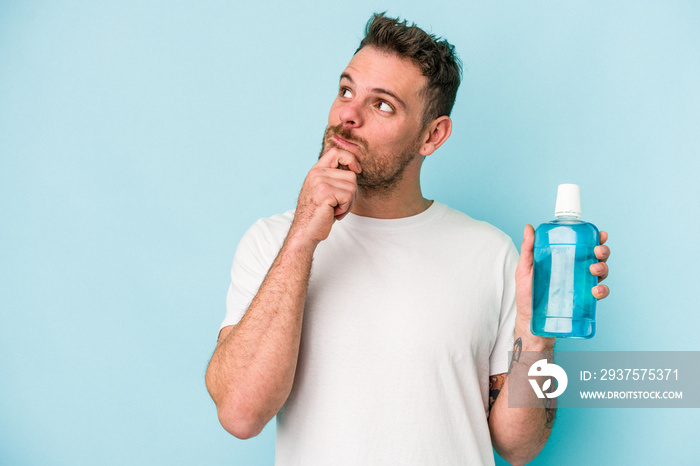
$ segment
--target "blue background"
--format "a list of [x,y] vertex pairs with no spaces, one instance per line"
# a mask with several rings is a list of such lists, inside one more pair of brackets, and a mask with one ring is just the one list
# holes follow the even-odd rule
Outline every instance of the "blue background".
[[[520,244],[523,225],[551,219],[557,183],[581,184],[584,218],[610,232],[611,296],[599,305],[598,334],[591,342],[560,341],[560,350],[699,350],[698,274],[700,115],[700,9],[694,1],[562,2],[311,2],[3,1],[0,5],[0,398],[0,463],[9,465],[144,464],[273,464],[274,422],[257,438],[239,442],[220,427],[202,379],[224,314],[230,264],[240,235],[258,218],[293,208],[303,178],[315,159],[340,74],[359,43],[366,20],[374,10],[404,17],[455,43],[466,70],[455,108],[453,137],[423,165],[424,194],[498,226]],[[551,439],[534,464],[692,464],[699,458],[697,409],[561,410]]]

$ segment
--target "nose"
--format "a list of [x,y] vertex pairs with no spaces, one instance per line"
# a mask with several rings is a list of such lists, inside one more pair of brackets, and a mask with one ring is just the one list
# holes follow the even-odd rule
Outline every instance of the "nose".
[[355,102],[347,102],[341,109],[339,113],[339,117],[342,124],[344,128],[356,128],[362,125],[363,121],[363,118],[361,110],[356,104]]

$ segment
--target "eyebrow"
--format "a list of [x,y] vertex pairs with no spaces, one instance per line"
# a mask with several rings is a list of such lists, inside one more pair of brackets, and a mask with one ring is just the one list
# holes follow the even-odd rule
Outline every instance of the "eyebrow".
[[[407,106],[401,98],[400,98],[394,93],[388,90],[381,88],[374,88],[370,91],[377,93],[386,94],[394,99],[406,110]],[[350,83],[355,84],[355,83],[351,76],[347,72],[341,73],[340,80],[344,78],[348,80]]]

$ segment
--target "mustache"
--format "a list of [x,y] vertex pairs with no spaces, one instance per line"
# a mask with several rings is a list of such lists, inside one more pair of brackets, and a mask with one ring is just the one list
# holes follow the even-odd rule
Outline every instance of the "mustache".
[[335,126],[328,126],[326,130],[325,139],[326,141],[330,142],[331,137],[335,135],[341,138],[353,143],[357,145],[362,149],[366,149],[367,145],[367,141],[362,138],[356,136],[352,134],[351,130],[344,128],[342,123]]

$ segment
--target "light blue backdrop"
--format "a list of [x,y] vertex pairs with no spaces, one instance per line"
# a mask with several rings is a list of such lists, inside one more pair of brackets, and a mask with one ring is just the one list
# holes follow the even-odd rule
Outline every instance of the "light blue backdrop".
[[[557,183],[574,182],[582,186],[584,217],[610,232],[612,296],[599,305],[599,331],[591,342],[561,342],[559,349],[624,350],[698,350],[699,221],[700,89],[700,9],[695,1],[621,2],[310,2],[5,1],[0,4],[0,313],[0,463],[10,465],[273,464],[274,424],[252,441],[236,441],[219,426],[202,378],[223,316],[230,264],[238,239],[255,219],[292,208],[305,173],[315,160],[338,77],[354,51],[370,13],[383,10],[405,17],[454,43],[464,63],[464,79],[453,114],[454,136],[424,164],[424,194],[498,226],[520,244],[523,225],[550,219]],[[552,437],[535,464],[697,464],[699,410],[610,410],[561,410]]]

